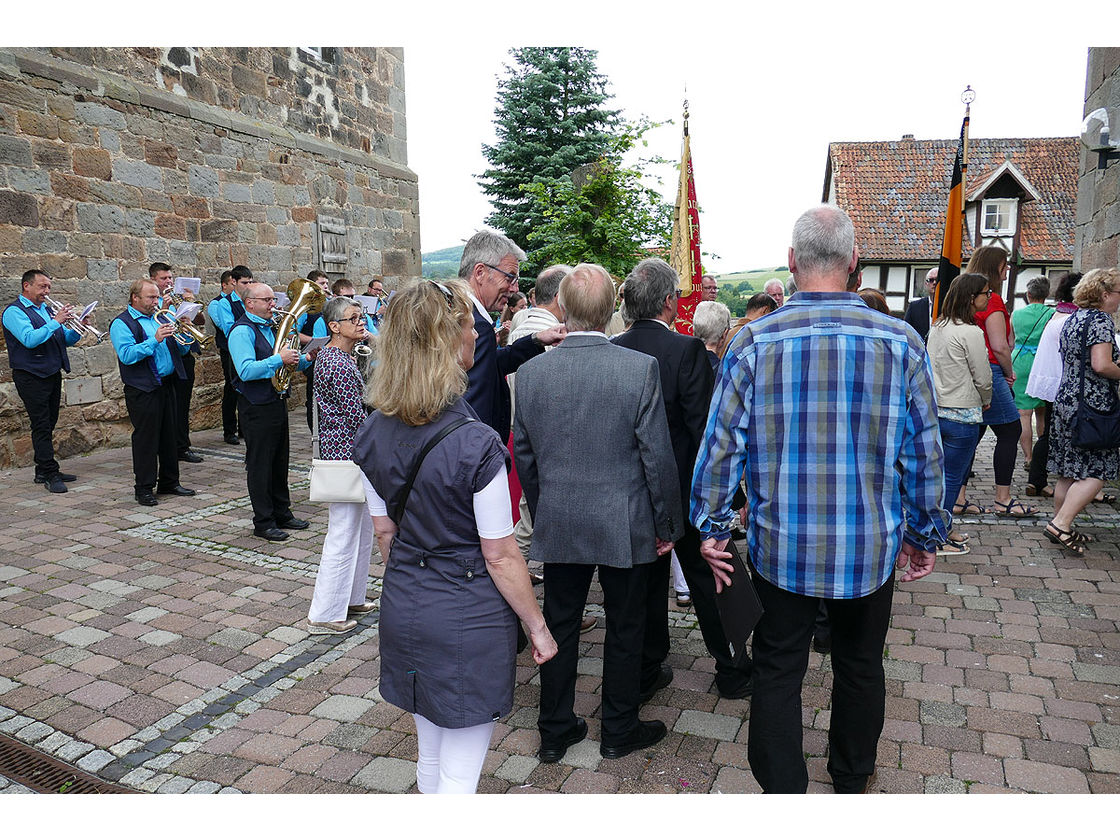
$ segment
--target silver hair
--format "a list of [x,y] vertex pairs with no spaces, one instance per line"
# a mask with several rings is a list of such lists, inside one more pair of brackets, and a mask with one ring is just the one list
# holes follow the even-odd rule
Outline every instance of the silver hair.
[[504,257],[512,255],[520,262],[526,259],[526,253],[508,237],[495,231],[483,230],[474,234],[465,244],[458,273],[460,279],[467,280],[477,264],[497,265]]
[[648,258],[638,263],[627,276],[625,282],[625,300],[628,313],[636,320],[657,318],[661,313],[665,298],[679,287],[679,279],[675,271],[661,258]]
[[581,262],[563,277],[558,294],[559,305],[565,310],[565,322],[569,331],[604,331],[613,311],[615,292],[609,273],[600,265]]
[[820,205],[804,212],[797,220],[793,229],[792,244],[795,262],[800,273],[809,275],[829,271],[842,271],[847,275],[855,244],[854,226],[848,214],[839,208],[831,205]]
[[339,322],[345,319],[345,313],[352,308],[358,308],[360,311],[362,306],[351,298],[335,296],[330,298],[322,308],[322,317],[325,323],[335,322]]
[[554,301],[558,292],[560,283],[566,275],[572,271],[572,267],[564,264],[557,264],[545,268],[538,276],[535,288],[535,299],[538,306],[546,305]]
[[938,276],[938,267],[935,266],[928,271],[925,279],[928,281],[932,280],[936,280]]
[[696,306],[693,319],[693,335],[707,344],[718,342],[724,333],[730,329],[731,315],[729,308],[724,304],[714,301],[702,301]]
[[787,279],[785,286],[785,296],[790,297],[797,292],[798,289],[796,281],[793,277]]
[[1029,301],[1036,301],[1045,302],[1050,292],[1050,284],[1048,278],[1041,276],[1036,276],[1028,281],[1026,288],[1026,296]]
[[777,278],[772,278],[765,282],[763,291],[766,291],[770,289],[772,285],[776,284],[780,287],[784,289],[783,281]]

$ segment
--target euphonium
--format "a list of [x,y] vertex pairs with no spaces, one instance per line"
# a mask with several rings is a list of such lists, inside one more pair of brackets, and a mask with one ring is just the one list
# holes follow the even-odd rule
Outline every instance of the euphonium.
[[[65,321],[64,326],[69,329],[85,336],[93,336],[98,344],[108,336],[108,333],[99,331],[90,325],[82,323],[79,317],[76,315]],[[45,300],[52,313],[56,314],[66,305],[53,300],[50,296],[45,296]]]
[[197,341],[199,348],[205,348],[210,342],[212,337],[204,333],[192,324],[178,319],[170,309],[164,308],[156,311],[153,316],[157,323],[163,325],[171,325],[175,327],[176,331],[173,336],[180,345],[186,346]]
[[[300,343],[297,322],[302,315],[321,311],[327,297],[316,283],[303,279],[297,279],[288,285],[286,292],[290,300],[289,309],[285,310],[275,309],[273,313],[283,316],[277,325],[274,354],[286,348],[300,352]],[[290,385],[291,369],[286,366],[282,366],[271,378],[274,389],[279,393],[284,393]]]

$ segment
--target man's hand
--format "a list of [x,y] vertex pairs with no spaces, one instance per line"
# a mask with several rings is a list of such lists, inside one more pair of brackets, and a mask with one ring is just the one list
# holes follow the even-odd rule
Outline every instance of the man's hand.
[[323,347],[321,346],[313,349],[313,350],[306,354],[308,359],[313,362]]
[[672,551],[675,545],[674,541],[668,541],[657,537],[656,540],[656,548],[658,556],[662,556]]
[[195,301],[195,297],[193,293],[190,289],[184,289],[180,295],[184,301],[192,302]]
[[543,664],[556,655],[558,649],[557,645],[543,620],[540,627],[530,630],[528,635],[532,646],[532,656],[535,663],[539,665]]
[[74,310],[70,305],[65,304],[53,315],[53,319],[62,324],[70,320],[74,317]]
[[909,570],[899,579],[904,583],[924,577],[933,571],[936,558],[935,552],[925,551],[903,541],[901,548],[896,560],[896,571]]
[[177,333],[177,327],[172,324],[162,324],[157,329],[155,335],[157,342],[161,342]]
[[734,571],[734,567],[727,561],[732,555],[724,550],[729,539],[717,540],[713,538],[708,538],[701,543],[700,552],[712,571],[715,581],[716,594],[722,592],[724,586],[731,586],[730,574]]
[[566,326],[560,324],[540,331],[533,336],[545,347],[561,343],[567,332]]
[[300,352],[289,347],[285,347],[278,352],[285,366],[294,366],[298,364]]

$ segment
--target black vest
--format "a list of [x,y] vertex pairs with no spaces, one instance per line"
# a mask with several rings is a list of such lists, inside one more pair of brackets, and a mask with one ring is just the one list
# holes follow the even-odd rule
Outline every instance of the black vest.
[[[239,377],[235,359],[232,368],[232,383],[235,389],[254,405],[261,405],[281,399],[287,399],[288,393],[279,394],[272,385],[271,377],[244,381]],[[275,355],[273,344],[266,339],[259,328],[261,325],[249,319],[248,315],[244,315],[232,325],[230,332],[242,325],[250,326],[254,339],[255,358],[259,361]]]
[[[56,329],[47,340],[34,348],[27,348],[5,327],[3,331],[5,338],[10,368],[25,371],[39,377],[45,378],[58,373],[60,369],[70,372],[64,329]],[[34,307],[25,307],[18,299],[7,307],[17,307],[27,314],[33,328],[38,329],[47,323]]]
[[[117,357],[122,382],[144,392],[152,392],[162,384],[162,378],[156,373],[155,359],[153,354],[133,364],[126,365]],[[138,344],[145,342],[148,338],[139,322],[126,309],[114,320],[120,320],[130,331]],[[174,371],[181,379],[186,379],[185,369],[174,338],[167,338],[165,342],[172,342],[168,346],[172,360]]]

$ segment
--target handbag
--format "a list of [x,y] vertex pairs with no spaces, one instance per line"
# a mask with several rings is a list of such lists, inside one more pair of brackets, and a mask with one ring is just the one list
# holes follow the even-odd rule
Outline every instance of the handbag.
[[362,470],[351,460],[324,460],[317,457],[319,453],[319,414],[317,400],[313,397],[313,456],[309,476],[310,484],[309,495],[310,501],[324,503],[364,503],[366,499],[365,487],[362,478]]
[[1085,371],[1089,363],[1089,348],[1087,344],[1088,323],[1086,323],[1082,338],[1082,362],[1080,376],[1077,412],[1072,425],[1072,443],[1074,447],[1091,450],[1103,450],[1120,448],[1120,400],[1111,384],[1113,408],[1106,412],[1098,411],[1087,405],[1084,397]]

